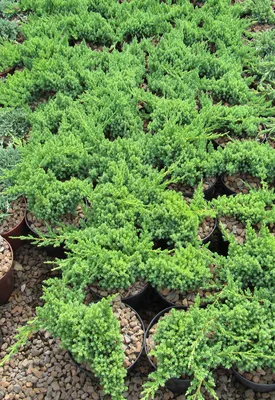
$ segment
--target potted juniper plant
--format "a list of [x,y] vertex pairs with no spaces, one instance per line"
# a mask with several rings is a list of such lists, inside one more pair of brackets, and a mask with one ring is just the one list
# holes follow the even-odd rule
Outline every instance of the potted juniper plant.
[[158,251],[153,256],[149,258],[145,266],[145,273],[146,279],[153,287],[157,289],[159,294],[166,305],[174,305],[188,307],[195,303],[195,298],[198,293],[203,298],[202,302],[207,300],[218,286],[218,282],[215,282],[215,259],[209,249],[204,246],[200,248],[189,244],[185,247],[180,247],[170,251],[168,250]]
[[15,143],[24,139],[28,132],[29,128],[29,124],[26,111],[21,108],[12,108],[6,107],[8,108],[0,108],[0,130],[1,134],[0,139],[2,145],[7,145],[10,143]]
[[152,399],[159,387],[168,383],[170,387],[172,379],[175,384],[183,383],[189,380],[189,387],[186,394],[188,400],[200,400],[205,399],[201,391],[203,386],[213,398],[218,399],[215,389],[215,383],[213,371],[220,366],[227,368],[234,367],[241,371],[251,371],[258,368],[270,368],[274,370],[275,365],[274,346],[274,308],[271,302],[256,291],[253,295],[250,291],[243,292],[230,280],[229,284],[218,294],[213,302],[205,308],[199,308],[199,298],[189,311],[173,309],[162,311],[162,317],[150,324],[146,333],[146,344],[150,359],[154,362],[156,370],[149,375],[149,381],[143,385],[144,389],[143,394],[145,399]]
[[264,222],[269,225],[272,232],[275,219],[274,212],[275,212],[274,205],[275,195],[274,190],[269,190],[265,184],[263,189],[251,189],[248,194],[238,193],[237,195],[228,197],[224,195],[212,200],[210,207],[211,207],[219,222],[218,226],[224,235],[224,239],[227,240],[225,236],[232,233],[239,243],[244,243],[246,239],[246,226],[249,222],[255,229],[260,229],[260,224]]
[[43,306],[37,308],[37,316],[20,329],[16,337],[16,342],[11,348],[9,354],[2,360],[1,366],[26,343],[30,335],[39,330],[47,330],[55,337],[60,338],[62,347],[70,352],[74,360],[91,374],[99,380],[99,384],[103,385],[105,393],[111,395],[114,400],[122,400],[126,388],[123,382],[128,370],[136,363],[142,351],[143,346],[144,330],[142,322],[136,312],[128,306],[121,303],[119,298],[112,296],[95,303],[85,303],[85,293],[80,289],[72,289],[67,286],[62,279],[49,279],[42,298],[45,302]]
[[275,172],[275,155],[273,149],[267,144],[262,144],[251,141],[246,141],[242,142],[236,141],[228,144],[225,149],[218,149],[216,156],[219,163],[221,174],[224,174],[222,180],[226,194],[231,194],[242,193],[247,194],[251,188],[258,189],[262,187],[262,182],[266,182],[272,186],[274,182]]
[[271,234],[268,227],[264,226],[258,231],[255,231],[248,223],[246,230],[246,240],[244,244],[240,244],[232,235],[229,239],[228,253],[226,257],[220,255],[218,262],[219,266],[218,273],[219,277],[222,281],[226,281],[226,277],[228,272],[237,280],[239,280],[243,289],[268,288],[270,291],[274,289],[274,283],[275,247],[275,236]]

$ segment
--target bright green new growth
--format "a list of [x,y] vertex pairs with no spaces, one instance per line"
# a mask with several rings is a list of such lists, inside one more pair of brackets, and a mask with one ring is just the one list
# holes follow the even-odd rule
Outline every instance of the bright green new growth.
[[232,275],[235,281],[239,281],[242,288],[246,289],[247,288],[267,288],[271,294],[274,290],[275,267],[275,236],[269,233],[268,228],[262,228],[260,232],[258,233],[248,225],[246,229],[246,242],[242,245],[238,244],[236,240],[232,237],[230,243],[227,257],[220,257],[219,262],[219,275],[222,281],[226,281],[228,272]]
[[160,251],[155,255],[149,258],[145,266],[145,272],[146,280],[152,284],[155,288],[162,289],[167,288],[184,292],[191,290],[195,291],[199,289],[209,289],[212,284],[213,286],[213,274],[211,273],[210,266],[214,261],[214,260],[209,250],[205,248],[195,248],[190,244],[185,248],[177,248],[174,252]]
[[74,291],[65,286],[64,281],[57,279],[52,279],[47,281],[47,288],[44,289],[44,294],[42,298],[45,302],[44,306],[37,308],[37,315],[33,321],[28,326],[21,328],[15,338],[17,341],[11,348],[10,354],[2,361],[1,365],[17,352],[21,346],[25,345],[30,334],[40,330],[47,330],[55,337],[59,337],[63,348],[71,352],[74,358],[80,363],[86,363],[103,386],[106,394],[110,394],[114,400],[124,400],[122,395],[125,390],[124,381],[126,374],[126,370],[123,366],[125,355],[122,346],[122,339],[119,322],[113,313],[111,304],[114,297],[110,297],[99,302],[87,305],[83,305],[84,293],[78,290]]
[[233,365],[242,371],[251,371],[256,368],[275,368],[274,343],[274,313],[272,304],[267,300],[263,300],[259,294],[252,295],[249,291],[245,293],[238,291],[237,287],[232,284],[220,293],[214,303],[206,308],[199,308],[198,304],[186,312],[181,310],[172,310],[170,314],[159,321],[156,334],[154,335],[155,349],[149,353],[157,358],[157,370],[150,374],[150,381],[144,384],[144,399],[153,399],[159,386],[163,386],[168,379],[177,377],[191,380],[191,385],[187,392],[187,400],[200,400],[205,399],[200,389],[204,387],[214,398],[218,399],[214,389],[215,385],[212,371],[219,366],[229,368]]
[[218,218],[224,216],[233,216],[244,223],[258,224],[259,223],[271,223],[275,218],[275,210],[274,206],[275,196],[274,189],[270,190],[264,188],[256,191],[252,190],[247,194],[240,193],[234,196],[219,196],[218,198],[211,201],[210,207],[214,209],[214,213]]
[[225,149],[219,148],[216,153],[216,159],[220,166],[220,173],[233,174],[239,172],[248,173],[255,177],[257,177],[264,181],[273,183],[275,176],[275,152],[269,144],[261,144],[255,141],[235,141],[228,144]]

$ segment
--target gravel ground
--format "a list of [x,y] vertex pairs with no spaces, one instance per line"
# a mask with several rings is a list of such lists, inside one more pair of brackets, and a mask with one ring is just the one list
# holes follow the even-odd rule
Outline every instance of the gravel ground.
[[[58,340],[53,339],[47,332],[35,334],[21,352],[10,360],[0,371],[0,400],[57,400],[61,399],[70,400],[92,399],[97,400],[108,400],[109,396],[104,396],[102,389],[75,366],[70,359],[68,353],[60,348]],[[8,304],[0,307],[0,324],[3,334],[4,342],[0,351],[0,358],[4,357],[8,347],[12,342],[16,329],[34,316],[35,307],[40,304],[41,288],[41,282],[52,274],[50,270],[51,266],[42,263],[48,258],[43,251],[34,248],[25,244],[15,255],[15,290]],[[230,371],[219,369],[217,373],[217,392],[219,399],[228,400],[270,399],[275,400],[275,394],[255,394],[252,390],[246,389],[236,382]],[[134,371],[130,373],[126,381],[128,390],[124,397],[131,400],[136,400],[140,398],[140,388],[146,377],[151,370],[150,365],[144,356],[142,356]],[[168,400],[172,399],[185,400],[185,395],[174,395],[165,389],[160,391],[154,400]],[[155,315],[158,310],[154,308],[153,300],[150,304],[151,309],[142,313],[145,324]]]

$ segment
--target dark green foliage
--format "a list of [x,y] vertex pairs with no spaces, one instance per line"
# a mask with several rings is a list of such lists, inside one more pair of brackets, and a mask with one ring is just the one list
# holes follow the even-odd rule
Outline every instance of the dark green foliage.
[[244,4],[245,11],[249,13],[253,19],[254,20],[255,20],[259,23],[264,23],[273,24],[275,21],[275,15],[272,9],[273,3],[271,0],[247,0]]
[[6,139],[13,140],[20,139],[24,138],[28,131],[30,126],[28,121],[27,114],[23,109],[18,108],[2,108],[0,111],[0,136],[2,143]]
[[10,202],[19,196],[17,192],[11,195],[6,192],[6,189],[13,184],[13,180],[9,178],[9,173],[13,170],[20,160],[20,154],[18,150],[10,146],[6,148],[0,145],[0,224],[4,218],[9,214],[8,211],[10,207]]

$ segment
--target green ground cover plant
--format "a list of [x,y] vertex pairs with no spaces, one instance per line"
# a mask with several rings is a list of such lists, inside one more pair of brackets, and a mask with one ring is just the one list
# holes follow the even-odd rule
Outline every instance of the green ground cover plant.
[[[7,359],[11,357],[20,347],[25,345],[30,335],[40,330],[47,330],[57,337],[60,337],[63,348],[70,351],[74,358],[80,363],[85,362],[104,387],[105,393],[111,394],[113,399],[118,400],[123,400],[122,394],[125,390],[124,379],[126,375],[126,370],[123,366],[125,355],[123,349],[123,338],[120,331],[119,321],[114,314],[111,306],[114,296],[96,303],[88,305],[84,305],[84,292],[78,290],[74,291],[67,287],[61,279],[52,279],[47,281],[47,286],[42,297],[45,302],[44,306],[37,309],[37,314],[35,318],[26,325],[22,327],[16,337],[17,341],[12,347]],[[112,372],[110,376],[110,368]]]
[[201,390],[203,386],[214,398],[218,399],[214,389],[215,385],[212,370],[221,365],[227,368],[233,365],[241,370],[251,371],[255,368],[268,367],[274,368],[274,305],[268,300],[263,298],[260,293],[242,292],[237,287],[231,284],[217,295],[217,300],[206,308],[200,308],[198,303],[187,312],[174,309],[158,323],[157,330],[154,336],[155,348],[150,354],[155,356],[157,360],[157,370],[149,375],[150,381],[144,384],[144,398],[149,399],[153,398],[159,386],[163,386],[168,379],[176,377],[184,377],[191,380],[191,385],[187,392],[187,399],[200,400],[204,398]]
[[[111,312],[110,299],[88,307],[83,304],[84,288],[93,283],[106,290],[126,289],[140,278],[156,287],[185,291],[211,287],[218,290],[222,284],[230,286],[212,300],[205,311],[197,305],[187,313],[175,311],[161,322],[156,336],[158,367],[144,393],[147,400],[170,377],[186,375],[193,379],[189,399],[202,399],[200,389],[202,385],[215,397],[212,370],[219,365],[249,369],[256,367],[274,367],[274,359],[267,356],[274,353],[273,296],[274,237],[268,232],[275,221],[274,208],[275,152],[270,143],[260,143],[256,140],[264,134],[274,137],[274,29],[265,30],[267,24],[274,24],[274,14],[270,0],[247,0],[233,4],[230,0],[206,0],[196,4],[187,0],[134,0],[130,1],[102,0],[23,0],[16,2],[5,0],[0,6],[0,67],[0,178],[10,199],[22,194],[26,197],[29,211],[49,224],[59,225],[62,216],[73,212],[82,203],[85,216],[80,227],[65,226],[33,241],[41,245],[65,245],[68,258],[55,261],[62,274],[62,280],[50,281],[43,298],[46,304],[37,310],[38,318],[33,326],[50,330],[79,361],[87,361],[114,399],[122,399],[125,372],[121,367],[123,360],[117,323]],[[199,224],[207,217],[218,218],[225,215],[234,216],[247,225],[247,239],[243,246],[230,237],[228,256],[215,256],[197,237]],[[208,202],[203,199],[203,182],[209,178],[236,173],[248,173],[261,180],[263,189],[229,197],[221,196]],[[181,196],[185,186],[198,187],[190,204]],[[99,344],[87,350],[83,337],[91,337],[100,331]],[[231,141],[224,147],[215,147],[212,140],[225,135]],[[105,352],[101,363],[100,356],[103,346],[110,350],[109,358]],[[101,328],[97,324],[99,316],[105,321]],[[216,268],[214,275],[209,266],[213,264]],[[107,324],[112,327],[108,337]],[[82,339],[76,343],[74,334]],[[111,364],[113,373],[108,377]],[[230,284],[232,278],[237,286]]]
[[262,227],[259,233],[255,231],[252,227],[248,225],[246,231],[246,240],[243,245],[239,245],[236,240],[232,237],[230,241],[227,257],[221,257],[218,262],[219,266],[219,276],[222,281],[226,281],[228,272],[233,276],[234,280],[239,281],[244,289],[249,288],[253,290],[256,288],[266,288],[272,293],[274,289],[274,274],[275,236],[270,233],[267,227]]

